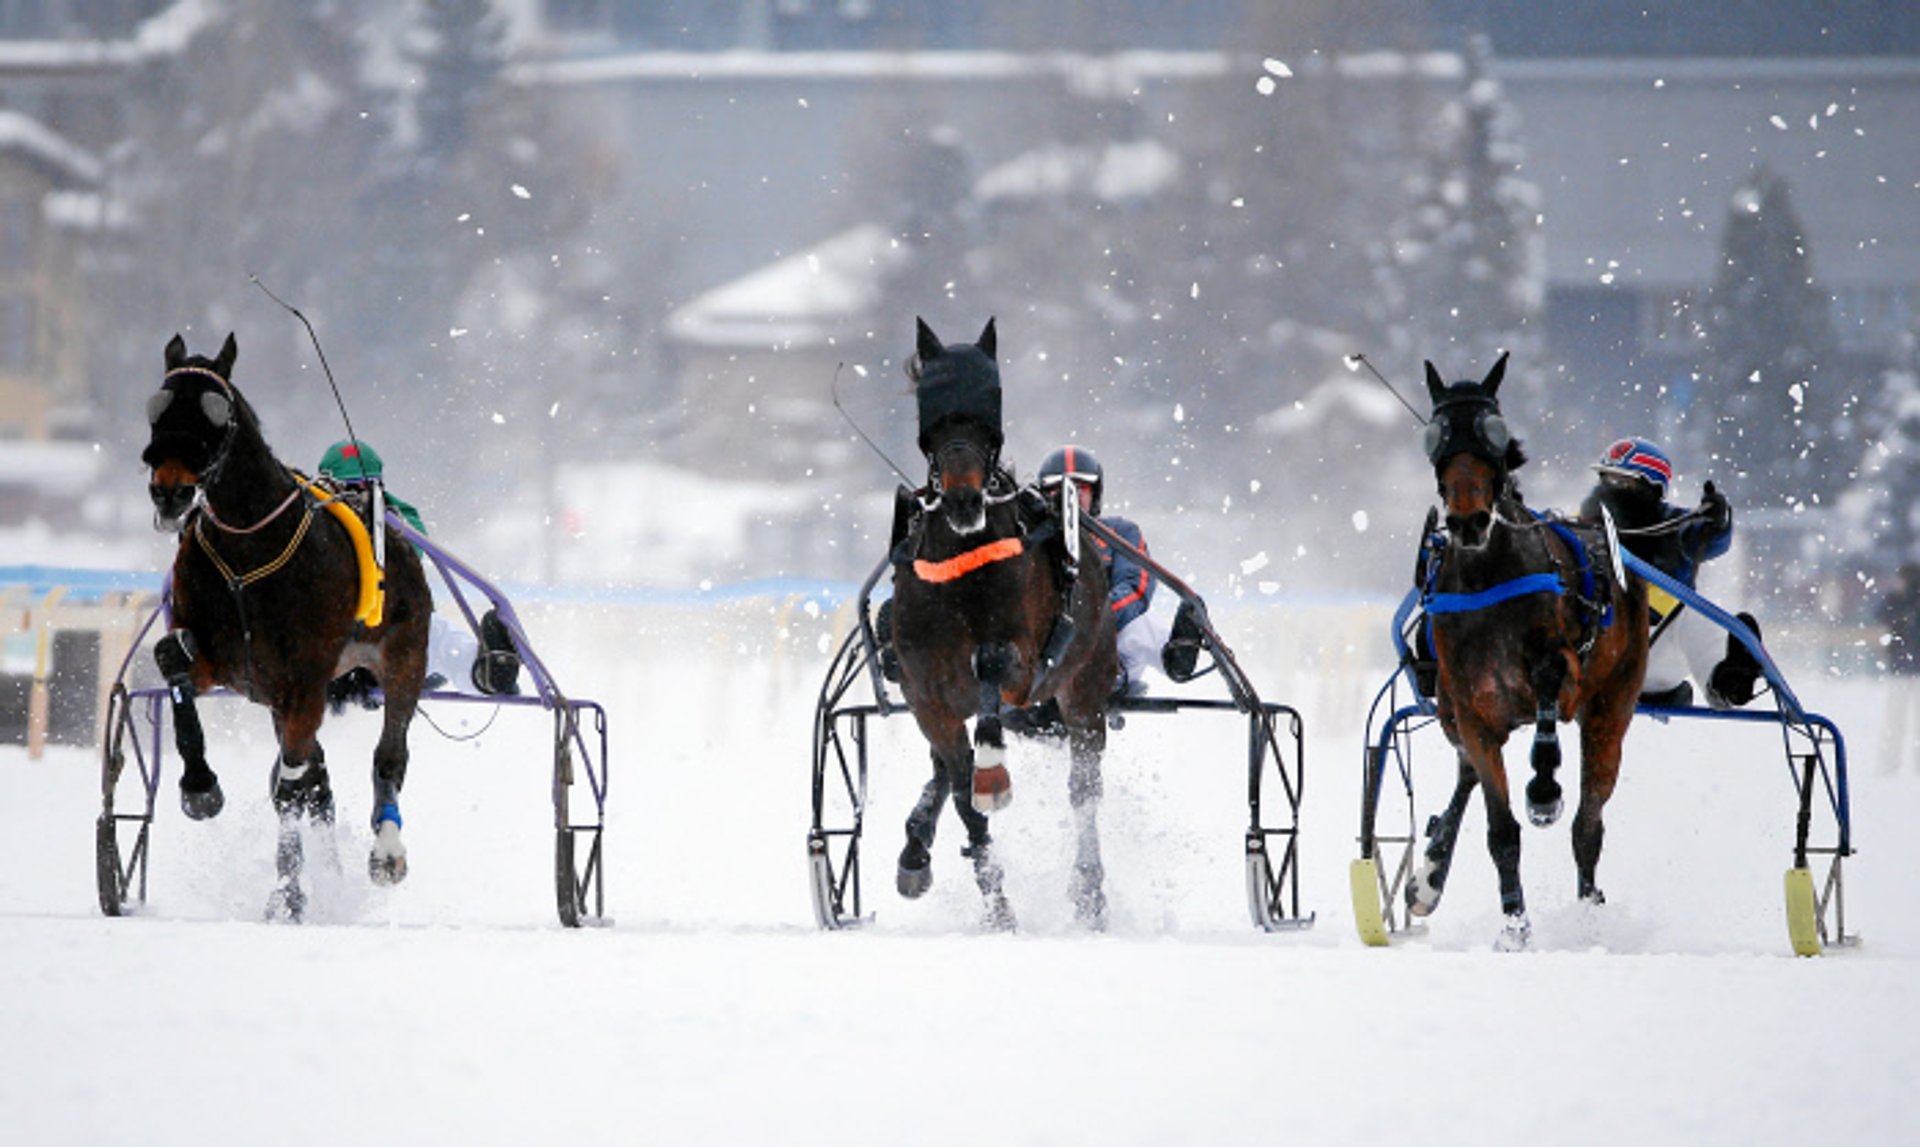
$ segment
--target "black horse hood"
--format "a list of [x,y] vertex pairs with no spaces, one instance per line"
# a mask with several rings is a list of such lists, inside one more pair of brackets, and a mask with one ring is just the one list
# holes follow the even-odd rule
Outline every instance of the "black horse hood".
[[923,319],[917,319],[917,349],[906,365],[908,376],[913,381],[918,413],[919,445],[924,454],[934,431],[949,420],[964,419],[978,424],[988,432],[995,451],[1003,443],[1001,382],[996,357],[995,321],[990,318],[976,343],[944,346]]
[[1518,440],[1513,438],[1501,413],[1496,394],[1503,379],[1508,356],[1504,352],[1482,381],[1461,380],[1447,385],[1430,360],[1425,365],[1427,386],[1434,410],[1426,431],[1425,449],[1438,472],[1449,460],[1460,454],[1471,454],[1506,472],[1516,469],[1526,461]]

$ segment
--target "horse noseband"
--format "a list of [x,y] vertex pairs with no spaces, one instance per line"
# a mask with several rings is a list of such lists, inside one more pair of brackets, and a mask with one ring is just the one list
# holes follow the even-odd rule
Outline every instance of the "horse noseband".
[[941,460],[953,455],[968,454],[979,460],[981,471],[989,482],[998,469],[997,451],[992,451],[968,440],[956,439],[941,446],[930,458],[929,487],[937,491],[940,487],[940,479],[945,468]]

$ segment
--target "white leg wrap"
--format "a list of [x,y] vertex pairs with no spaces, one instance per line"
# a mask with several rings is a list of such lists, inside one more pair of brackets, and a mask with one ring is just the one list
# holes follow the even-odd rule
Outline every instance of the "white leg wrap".
[[400,827],[391,821],[382,821],[375,833],[373,852],[378,856],[384,859],[404,858],[407,850],[401,837]]

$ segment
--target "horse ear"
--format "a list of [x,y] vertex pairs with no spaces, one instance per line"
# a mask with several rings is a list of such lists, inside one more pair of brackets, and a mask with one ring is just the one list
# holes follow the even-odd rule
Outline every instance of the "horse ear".
[[1432,400],[1437,406],[1445,397],[1447,388],[1444,381],[1431,361],[1427,360],[1425,364],[1425,374],[1427,387]]
[[928,325],[923,318],[916,317],[917,333],[917,352],[921,360],[925,361],[939,356],[943,351],[943,347],[938,337]]
[[980,337],[975,344],[981,350],[991,359],[997,360],[997,337],[995,327],[995,319],[990,316]]
[[168,370],[172,370],[183,364],[187,355],[186,345],[182,336],[177,332],[165,347],[165,365]]
[[1503,352],[1483,381],[1482,386],[1488,397],[1493,397],[1502,381],[1510,352]]
[[219,373],[224,377],[230,379],[233,365],[237,357],[237,342],[234,334],[230,333],[214,363]]

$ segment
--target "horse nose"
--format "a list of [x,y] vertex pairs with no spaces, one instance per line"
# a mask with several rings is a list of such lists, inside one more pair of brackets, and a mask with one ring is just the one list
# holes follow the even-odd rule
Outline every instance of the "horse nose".
[[196,488],[190,485],[156,483],[149,484],[149,496],[161,521],[165,523],[175,522],[189,510],[195,498]]
[[1446,519],[1448,531],[1460,544],[1470,547],[1476,547],[1484,543],[1491,526],[1491,514],[1488,510],[1482,509],[1467,515],[1448,514]]
[[949,524],[960,534],[971,533],[983,527],[985,518],[985,498],[983,490],[969,487],[955,487],[942,492],[942,501]]

